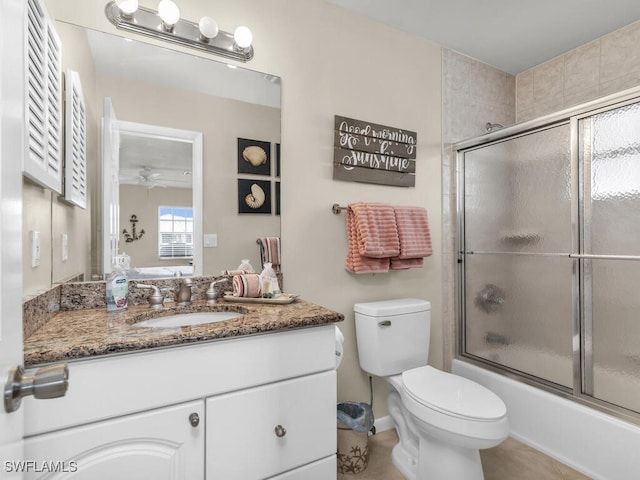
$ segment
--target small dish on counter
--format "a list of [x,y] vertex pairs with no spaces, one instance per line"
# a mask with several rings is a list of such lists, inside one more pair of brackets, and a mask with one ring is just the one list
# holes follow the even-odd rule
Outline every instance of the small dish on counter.
[[277,304],[288,304],[292,303],[298,299],[300,295],[296,294],[283,293],[276,298],[248,297],[234,297],[231,293],[227,292],[223,297],[225,301],[243,303],[254,303]]

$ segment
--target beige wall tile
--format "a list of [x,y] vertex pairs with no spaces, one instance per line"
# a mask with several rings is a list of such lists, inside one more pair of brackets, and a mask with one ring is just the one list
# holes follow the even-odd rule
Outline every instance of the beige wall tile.
[[580,92],[598,87],[600,72],[600,41],[595,41],[573,50],[567,53],[564,57],[565,66],[564,77],[564,93],[565,97],[574,95]]
[[624,74],[617,77],[600,85],[600,95],[604,96],[640,85],[640,70],[636,70]]
[[531,69],[516,75],[516,93],[515,98],[518,111],[521,110],[530,110],[533,106],[533,70]]
[[564,65],[564,57],[560,56],[533,68],[533,98],[535,106],[541,103],[550,104],[562,104]]
[[627,73],[640,70],[640,22],[637,22],[627,27],[623,28],[601,38],[601,83],[607,83]]

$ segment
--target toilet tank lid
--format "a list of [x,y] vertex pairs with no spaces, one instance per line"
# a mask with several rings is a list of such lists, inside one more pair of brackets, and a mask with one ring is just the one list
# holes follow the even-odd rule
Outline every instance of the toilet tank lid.
[[413,313],[431,310],[431,305],[429,301],[413,298],[405,298],[403,299],[397,299],[363,303],[358,303],[354,305],[354,312],[369,316],[378,317]]

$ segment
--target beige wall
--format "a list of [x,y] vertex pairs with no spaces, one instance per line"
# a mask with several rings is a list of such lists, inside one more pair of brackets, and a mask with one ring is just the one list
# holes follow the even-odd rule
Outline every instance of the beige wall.
[[165,188],[157,187],[149,189],[145,186],[129,185],[120,185],[119,192],[120,214],[120,230],[126,229],[128,233],[132,235],[132,226],[129,220],[135,214],[138,220],[136,227],[136,234],[140,234],[141,229],[145,232],[142,238],[127,244],[123,235],[120,236],[120,252],[130,255],[131,267],[147,267],[169,265],[187,265],[189,260],[174,259],[166,260],[160,260],[158,253],[158,234],[159,230],[158,211],[159,206],[183,206],[190,207],[192,203],[192,189],[180,188]]
[[[296,2],[284,0],[221,0],[213,4],[204,0],[184,0],[180,6],[183,17],[196,20],[206,13],[215,16],[222,29],[231,31],[239,24],[249,25],[253,32],[256,56],[246,67],[282,77],[282,224],[283,266],[288,290],[301,294],[304,298],[344,313],[347,320],[340,325],[346,337],[344,362],[338,371],[338,399],[368,401],[368,380],[358,366],[352,308],[355,302],[410,296],[431,299],[433,311],[430,363],[442,367],[441,244],[441,49],[437,46],[365,19],[319,0]],[[373,200],[397,204],[425,206],[429,212],[435,254],[425,261],[425,268],[384,274],[355,276],[344,270],[346,248],[345,217],[331,214],[331,204]],[[337,114],[416,131],[418,135],[416,188],[399,188],[332,181],[333,117]],[[49,0],[49,12],[58,19],[124,35],[112,27],[103,16],[103,0],[70,3],[65,0]],[[374,408],[377,415],[386,414],[386,385],[376,380]],[[142,1],[143,5],[155,7],[153,2]]]
[[516,89],[517,121],[520,122],[532,119],[633,87],[640,85],[640,22],[636,22],[521,73],[516,76]]

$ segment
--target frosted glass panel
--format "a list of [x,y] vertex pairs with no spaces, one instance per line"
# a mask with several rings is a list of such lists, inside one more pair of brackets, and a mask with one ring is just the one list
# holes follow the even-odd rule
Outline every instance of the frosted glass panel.
[[[640,105],[633,104],[596,115],[585,121],[592,136],[586,139],[586,152],[592,151],[585,158],[590,188],[585,207],[586,224],[584,230],[586,253],[599,254],[640,256]],[[592,321],[592,352],[585,352],[592,355],[593,397],[640,412],[640,297],[639,293],[640,261],[591,260],[586,265],[586,286],[591,288],[585,292],[587,301],[591,297]]]
[[572,262],[569,258],[510,255],[467,255],[465,267],[466,273],[465,289],[466,295],[466,352],[513,369],[568,387],[573,385],[572,360]]
[[592,300],[593,316],[593,397],[640,412],[640,306],[638,293],[640,274],[640,262],[592,260],[592,272],[593,296]]
[[571,244],[570,130],[569,125],[561,125],[465,153],[465,250],[471,251],[570,252]]
[[640,255],[640,104],[634,104],[593,116],[592,123],[591,193],[591,230],[590,235],[591,253],[601,254]]

